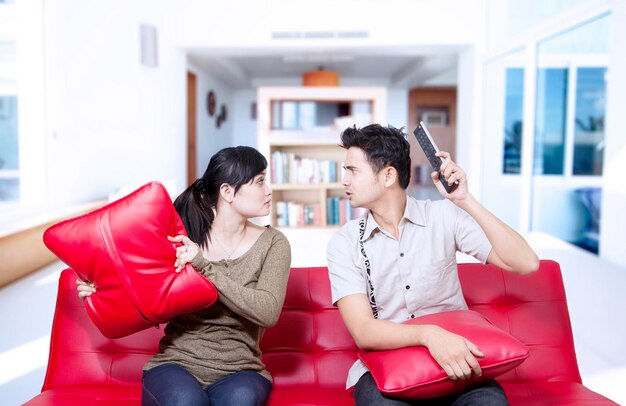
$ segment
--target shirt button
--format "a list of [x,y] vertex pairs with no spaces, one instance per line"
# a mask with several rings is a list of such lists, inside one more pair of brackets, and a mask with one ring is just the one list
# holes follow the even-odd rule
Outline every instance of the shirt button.
[[410,318],[413,319],[415,317],[414,314],[411,314]]
[[400,256],[403,257],[404,257],[404,253],[400,253]]
[[410,285],[406,285],[405,287],[408,291],[410,289]]

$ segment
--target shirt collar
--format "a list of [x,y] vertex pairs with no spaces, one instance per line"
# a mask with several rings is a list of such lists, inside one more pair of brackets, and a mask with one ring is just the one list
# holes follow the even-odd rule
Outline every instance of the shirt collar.
[[407,196],[407,202],[403,218],[405,218],[409,221],[417,225],[422,226],[426,226],[426,216],[424,208],[424,201],[419,201],[411,197]]
[[[405,219],[416,225],[422,226],[426,226],[424,205],[419,202],[414,198],[407,196],[405,210],[401,222]],[[379,226],[374,218],[372,212],[368,211],[364,221],[366,221],[364,234],[362,240],[365,241],[369,239],[374,231],[379,230]]]

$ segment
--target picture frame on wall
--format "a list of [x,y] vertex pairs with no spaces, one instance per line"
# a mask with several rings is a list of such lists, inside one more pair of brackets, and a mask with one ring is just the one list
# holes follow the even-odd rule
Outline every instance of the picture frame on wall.
[[430,128],[437,127],[445,127],[449,125],[449,110],[447,106],[417,106],[417,120],[418,124],[420,121],[424,122],[426,126]]

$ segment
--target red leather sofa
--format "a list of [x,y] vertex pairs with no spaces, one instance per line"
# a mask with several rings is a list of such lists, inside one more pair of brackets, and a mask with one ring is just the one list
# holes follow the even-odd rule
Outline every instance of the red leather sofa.
[[[511,405],[611,405],[615,403],[583,386],[577,364],[565,294],[559,266],[556,262],[543,260],[537,273],[527,276],[521,276],[505,272],[496,267],[477,264],[459,264],[459,274],[468,305],[486,316],[495,324],[524,342],[530,349],[530,357],[518,367],[498,378],[509,398]],[[344,388],[347,371],[356,358],[357,348],[344,326],[337,310],[331,304],[329,283],[326,268],[294,268],[291,272],[283,312],[277,325],[267,330],[262,342],[265,363],[274,377],[274,386],[269,405],[353,405],[353,397]],[[115,340],[104,338],[89,319],[75,289],[75,276],[72,270],[65,270],[61,275],[52,331],[49,361],[42,392],[26,404],[30,406],[41,405],[104,404],[140,404],[140,384],[142,364],[155,352],[163,330],[154,328]]]

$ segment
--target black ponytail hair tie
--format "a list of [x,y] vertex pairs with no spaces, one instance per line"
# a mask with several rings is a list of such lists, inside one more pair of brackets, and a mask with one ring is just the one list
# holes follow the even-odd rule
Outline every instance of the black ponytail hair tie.
[[193,189],[199,192],[204,193],[206,192],[205,187],[205,185],[202,178],[199,178],[194,182]]

